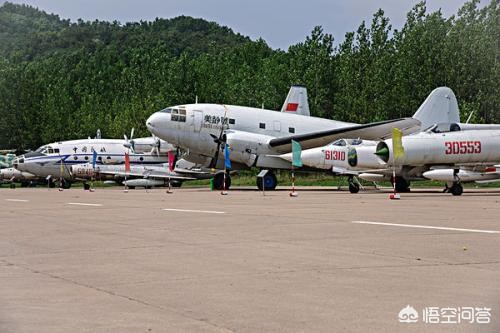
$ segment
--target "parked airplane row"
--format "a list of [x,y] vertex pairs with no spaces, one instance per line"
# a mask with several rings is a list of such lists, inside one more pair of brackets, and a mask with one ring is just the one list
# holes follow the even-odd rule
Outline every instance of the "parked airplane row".
[[[500,174],[491,172],[500,162],[498,154],[500,126],[495,124],[483,125],[460,123],[458,104],[453,91],[445,86],[434,90],[411,118],[403,118],[367,124],[355,124],[313,117],[303,114],[295,114],[299,104],[288,104],[282,109],[282,113],[246,107],[214,104],[192,104],[169,107],[153,114],[146,123],[151,133],[190,153],[183,158],[203,166],[220,168],[225,164],[222,149],[227,144],[230,148],[230,158],[233,168],[242,169],[253,167],[271,170],[264,177],[264,181],[257,180],[258,188],[274,189],[278,182],[272,170],[291,169],[291,141],[300,142],[306,162],[302,170],[327,170],[337,174],[350,176],[350,192],[359,192],[359,183],[354,181],[356,175],[368,180],[392,180],[399,191],[409,190],[410,181],[420,179],[444,179],[449,183],[451,194],[462,194],[462,182],[469,180],[498,179]],[[406,136],[403,145],[409,145],[407,159],[401,160],[395,165],[391,164],[391,144],[389,139],[393,128],[399,128]],[[442,176],[449,174],[448,170],[453,170],[451,179]],[[347,146],[348,141],[350,146],[333,150],[333,146]],[[456,144],[460,149],[455,153]]]
[[[291,140],[301,143],[303,167],[299,171],[324,171],[349,178],[349,190],[354,193],[359,191],[359,183],[355,177],[371,181],[390,180],[394,182],[398,191],[409,191],[410,181],[422,179],[433,179],[446,182],[448,190],[455,195],[463,193],[462,183],[468,181],[480,181],[500,179],[500,126],[460,123],[457,99],[450,88],[441,87],[434,90],[411,118],[403,118],[366,124],[354,124],[310,116],[306,87],[292,86],[280,112],[256,108],[214,104],[192,104],[168,107],[151,115],[146,123],[153,137],[134,139],[133,132],[122,140],[94,138],[52,143],[12,160],[14,168],[0,170],[0,177],[5,178],[42,179],[50,184],[57,180],[66,188],[75,180],[111,179],[132,187],[139,186],[150,187],[170,183],[178,185],[187,180],[214,178],[215,188],[229,188],[231,177],[223,171],[225,164],[224,147],[228,147],[232,170],[240,170],[255,167],[268,170],[263,180],[256,182],[258,187],[273,190],[278,184],[273,170],[291,169]],[[402,141],[405,152],[404,158],[394,158],[391,137],[393,128],[399,128],[405,136]]]

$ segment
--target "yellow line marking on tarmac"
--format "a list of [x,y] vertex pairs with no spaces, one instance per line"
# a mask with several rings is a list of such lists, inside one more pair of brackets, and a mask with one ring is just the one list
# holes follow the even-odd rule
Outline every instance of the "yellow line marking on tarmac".
[[23,199],[5,199],[6,201],[13,202],[29,202],[29,200]]
[[217,211],[199,210],[195,210],[181,209],[165,208],[164,211],[168,211],[183,212],[201,213],[214,214],[225,214],[225,212],[221,211]]
[[500,231],[494,230],[473,229],[459,228],[445,227],[441,227],[425,225],[415,225],[405,224],[387,223],[381,222],[361,221],[352,221],[352,223],[361,224],[377,225],[388,226],[405,227],[410,228],[433,229],[439,230],[458,231],[470,232],[477,233],[500,234]]
[[85,206],[93,206],[98,207],[103,206],[102,204],[86,203],[71,202],[66,204],[68,204],[68,205]]

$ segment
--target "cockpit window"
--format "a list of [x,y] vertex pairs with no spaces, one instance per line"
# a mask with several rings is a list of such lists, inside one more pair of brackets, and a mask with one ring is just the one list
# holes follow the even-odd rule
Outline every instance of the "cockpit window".
[[332,145],[337,146],[346,146],[347,144],[345,140],[343,139],[339,139],[332,143]]
[[172,109],[170,108],[167,108],[160,110],[160,112],[169,113],[173,112],[172,111]]
[[363,143],[363,140],[361,139],[353,139],[350,144],[353,145],[359,145]]
[[184,108],[180,108],[178,109],[172,109],[171,114],[171,120],[173,121],[182,122],[186,122],[186,109]]
[[44,153],[44,152],[47,147],[48,146],[43,146],[39,147],[36,151],[36,152],[43,153]]

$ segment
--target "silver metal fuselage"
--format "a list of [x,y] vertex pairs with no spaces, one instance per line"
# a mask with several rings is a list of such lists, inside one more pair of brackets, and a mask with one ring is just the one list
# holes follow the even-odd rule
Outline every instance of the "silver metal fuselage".
[[70,166],[81,164],[92,163],[93,159],[93,151],[97,152],[96,164],[125,164],[125,153],[129,153],[130,164],[156,164],[168,162],[168,157],[164,154],[159,155],[148,153],[132,153],[129,148],[124,146],[125,141],[118,139],[85,139],[81,140],[76,140],[52,143],[41,147],[35,152],[26,154],[18,157],[14,162],[14,167],[20,171],[28,172],[37,176],[45,178],[50,176],[54,178],[62,177],[67,180],[73,179]]
[[[296,134],[302,134],[329,129],[340,128],[355,125],[350,123],[254,108],[228,105],[208,104],[190,104],[184,106],[172,107],[171,109],[185,109],[185,121],[172,120],[171,113],[160,111],[150,116],[146,123],[148,128],[152,133],[174,145],[188,150],[191,155],[196,155],[194,162],[201,163],[207,166],[217,151],[218,144],[213,139],[220,137],[223,129],[229,138],[232,133],[238,133],[238,140],[233,142],[228,141],[231,151],[231,160],[245,167],[255,166],[262,167],[290,169],[291,165],[286,161],[268,155],[280,155],[268,144],[271,139]],[[222,164],[224,154],[220,153],[218,161]],[[190,160],[190,155],[184,158]]]

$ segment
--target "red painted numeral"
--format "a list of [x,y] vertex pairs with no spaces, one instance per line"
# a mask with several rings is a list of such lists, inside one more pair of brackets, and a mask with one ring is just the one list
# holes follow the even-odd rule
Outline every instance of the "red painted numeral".
[[450,156],[451,154],[456,155],[461,154],[459,155],[470,154],[480,154],[482,150],[481,149],[481,141],[449,141],[445,142],[445,149],[446,147],[445,154]]

